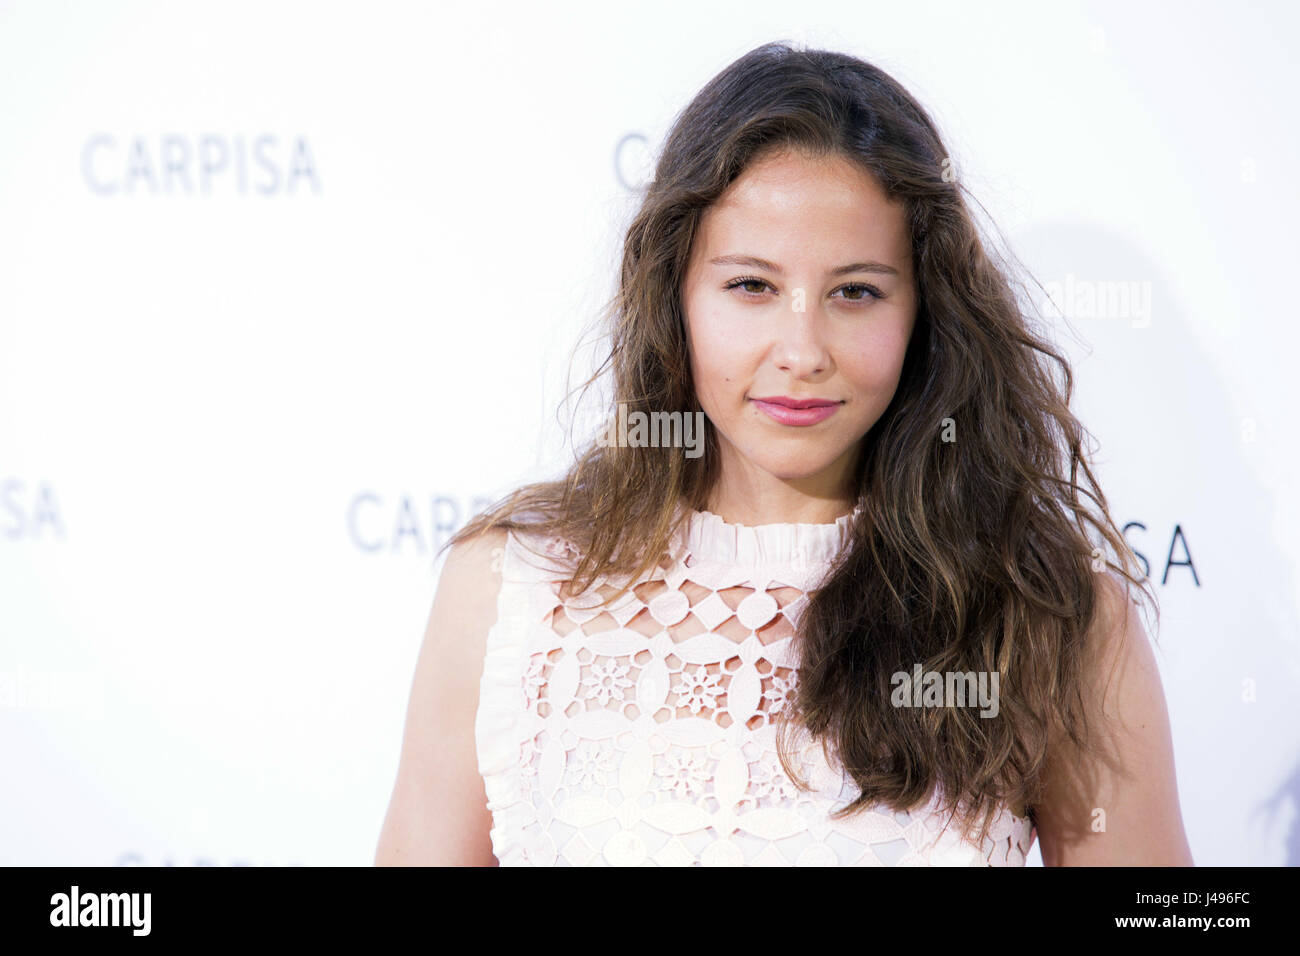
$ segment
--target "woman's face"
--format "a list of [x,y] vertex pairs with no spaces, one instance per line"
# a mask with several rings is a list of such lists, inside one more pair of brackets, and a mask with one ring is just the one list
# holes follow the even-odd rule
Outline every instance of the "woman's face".
[[771,476],[819,497],[854,496],[849,484],[859,443],[894,396],[915,316],[917,300],[903,206],[889,201],[870,175],[843,157],[810,158],[787,150],[754,162],[705,213],[694,241],[683,289],[691,365],[700,405],[718,431],[723,479],[758,488]]

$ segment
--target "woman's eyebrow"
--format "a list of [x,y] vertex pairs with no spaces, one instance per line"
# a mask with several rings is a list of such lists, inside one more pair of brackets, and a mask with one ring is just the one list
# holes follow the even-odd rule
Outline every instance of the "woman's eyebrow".
[[[785,273],[780,266],[759,257],[747,255],[724,255],[709,259],[711,265],[735,265],[750,266],[768,271],[781,276]],[[876,261],[863,261],[840,266],[827,271],[827,276],[837,276],[855,272],[866,272],[897,276],[899,271],[891,266]]]

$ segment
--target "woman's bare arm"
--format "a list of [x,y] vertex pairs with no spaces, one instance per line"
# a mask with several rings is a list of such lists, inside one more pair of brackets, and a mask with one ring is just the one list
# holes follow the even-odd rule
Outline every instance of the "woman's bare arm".
[[1091,652],[1086,693],[1090,725],[1098,734],[1098,750],[1080,755],[1068,739],[1052,744],[1046,798],[1035,814],[1043,863],[1048,866],[1194,866],[1181,818],[1168,713],[1153,649],[1135,608],[1116,579],[1106,574],[1099,592],[1102,607],[1090,636]]
[[378,842],[374,865],[496,865],[489,836],[491,821],[483,780],[478,769],[474,727],[488,631],[496,619],[505,531],[494,531],[480,538],[455,545],[448,553],[435,595],[413,679],[396,782]]

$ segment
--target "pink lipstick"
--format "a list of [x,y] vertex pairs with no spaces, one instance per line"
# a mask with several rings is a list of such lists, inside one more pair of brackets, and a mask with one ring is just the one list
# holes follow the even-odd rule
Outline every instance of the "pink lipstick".
[[807,426],[816,424],[830,417],[840,406],[841,402],[822,399],[795,399],[784,396],[767,397],[751,399],[761,411],[780,424],[795,426]]

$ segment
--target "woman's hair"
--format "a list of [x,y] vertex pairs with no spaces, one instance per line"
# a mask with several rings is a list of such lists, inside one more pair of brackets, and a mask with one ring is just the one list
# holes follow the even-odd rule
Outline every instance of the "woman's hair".
[[[612,376],[611,406],[639,412],[700,411],[689,362],[682,292],[687,263],[702,215],[749,165],[772,149],[790,148],[811,155],[837,154],[859,164],[906,213],[918,292],[916,321],[893,400],[864,438],[855,479],[861,508],[845,548],[798,620],[798,693],[779,714],[778,750],[782,766],[801,789],[808,787],[789,766],[784,737],[794,722],[831,747],[862,793],[837,816],[878,804],[913,810],[935,795],[968,827],[982,818],[981,838],[1001,805],[1033,808],[1041,800],[1048,741],[1064,734],[1084,753],[1093,747],[1085,705],[1087,634],[1101,608],[1100,581],[1113,571],[1151,598],[1089,466],[1088,433],[1069,409],[1073,380],[1067,360],[1031,328],[1015,293],[1011,267],[985,247],[934,123],[912,96],[884,71],[849,55],[770,42],[745,54],[712,79],[676,119],[624,240],[619,287],[601,314],[609,333],[609,354],[583,387]],[[718,473],[718,438],[709,422],[703,456],[590,441],[562,479],[526,485],[473,519],[447,545],[498,528],[559,536],[579,555],[565,589],[580,594],[600,579],[637,581],[667,553],[684,517],[678,502],[702,511]],[[925,671],[998,674],[1000,711],[987,719],[974,707],[895,707],[891,677],[920,663]]]

